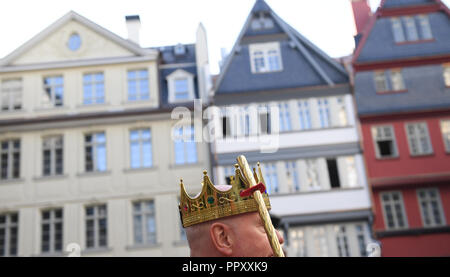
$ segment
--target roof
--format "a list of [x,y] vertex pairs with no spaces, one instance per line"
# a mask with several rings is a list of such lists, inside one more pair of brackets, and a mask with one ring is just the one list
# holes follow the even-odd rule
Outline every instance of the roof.
[[[257,0],[250,13],[239,35],[231,52],[225,61],[224,65],[216,83],[215,90],[217,94],[225,94],[252,91],[311,86],[331,86],[341,83],[348,83],[348,76],[344,67],[339,63],[327,55],[288,24],[275,13],[267,4],[264,0]],[[250,61],[249,44],[255,42],[271,42],[274,41],[279,41],[283,67],[283,71],[260,74],[252,74],[250,66]],[[273,28],[262,30],[252,30],[251,23],[253,19],[262,13],[273,20],[274,24]]]
[[[160,51],[161,59],[161,64],[170,64],[191,63],[195,63],[196,61],[195,50],[195,44],[176,44],[178,45],[164,46],[155,48],[151,48]],[[181,55],[176,55],[175,52],[175,47],[177,47],[178,46],[183,46],[185,49],[185,54]]]
[[[388,62],[398,60],[403,60],[450,55],[450,15],[446,6],[440,0],[385,0],[381,3],[381,7],[372,18],[364,32],[356,49],[353,62],[355,65],[382,62]],[[410,16],[418,15],[420,14],[426,14],[432,31],[432,39],[426,40],[401,43],[396,43],[393,34],[391,21],[393,17]],[[420,36],[420,26],[417,22],[416,25]],[[388,13],[395,8],[395,12]],[[418,8],[419,4],[423,6]]]

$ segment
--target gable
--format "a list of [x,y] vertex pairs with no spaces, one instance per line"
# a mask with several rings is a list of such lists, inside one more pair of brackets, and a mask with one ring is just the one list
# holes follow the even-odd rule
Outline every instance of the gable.
[[[73,20],[72,20],[42,40],[33,47],[24,53],[12,62],[12,65],[32,64],[37,63],[59,62],[84,59],[95,59],[125,56],[133,56],[134,54],[128,50],[120,46],[108,39],[102,36],[85,26]],[[70,36],[75,33],[79,35],[81,39],[81,45],[79,49],[75,51],[70,50],[67,45]]]
[[[273,90],[278,89],[304,87],[326,85],[331,86],[335,84],[348,82],[348,76],[343,66],[333,60],[301,35],[275,14],[263,0],[257,0],[230,54],[227,58],[216,83],[216,94],[231,93],[250,91]],[[251,45],[257,43],[271,43],[273,42],[279,43],[282,69],[274,71],[261,73],[254,73],[251,57]],[[253,26],[253,20],[261,17],[272,20],[271,28],[256,30]]]

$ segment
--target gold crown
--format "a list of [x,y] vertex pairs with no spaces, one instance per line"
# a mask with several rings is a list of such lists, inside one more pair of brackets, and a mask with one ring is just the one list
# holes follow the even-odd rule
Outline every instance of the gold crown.
[[[207,170],[203,171],[204,175],[202,185],[202,191],[197,197],[191,198],[186,192],[182,179],[180,184],[181,188],[181,192],[179,208],[181,220],[184,228],[197,224],[220,218],[251,212],[258,211],[258,205],[252,194],[244,193],[250,189],[250,185],[243,176],[237,163],[235,166],[235,176],[231,176],[231,188],[227,191],[220,191],[214,186],[207,175]],[[264,186],[259,188],[265,188],[265,182],[261,170],[259,162],[258,164],[258,175],[253,167],[253,174],[257,183],[262,183]],[[271,209],[268,195],[265,191],[261,191],[267,210]]]

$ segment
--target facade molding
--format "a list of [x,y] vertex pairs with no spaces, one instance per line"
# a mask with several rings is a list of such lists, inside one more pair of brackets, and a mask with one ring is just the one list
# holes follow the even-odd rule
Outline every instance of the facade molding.
[[357,221],[371,221],[373,216],[371,209],[367,209],[363,210],[349,211],[344,211],[329,213],[309,214],[290,216],[283,216],[281,219],[273,215],[272,216],[280,227],[287,223],[290,226],[297,226],[317,224],[337,223]]

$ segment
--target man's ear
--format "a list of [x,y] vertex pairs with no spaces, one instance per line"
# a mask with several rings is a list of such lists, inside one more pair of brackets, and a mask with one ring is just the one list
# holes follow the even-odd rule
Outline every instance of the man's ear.
[[210,227],[210,234],[212,242],[217,251],[218,251],[225,256],[231,256],[233,253],[233,246],[234,240],[232,231],[231,227],[226,224],[222,223],[213,223]]

